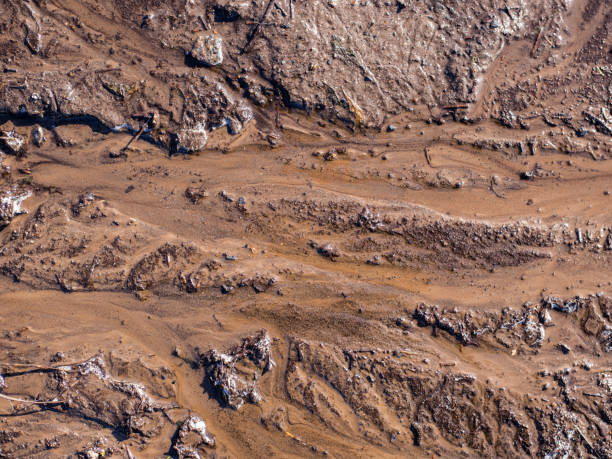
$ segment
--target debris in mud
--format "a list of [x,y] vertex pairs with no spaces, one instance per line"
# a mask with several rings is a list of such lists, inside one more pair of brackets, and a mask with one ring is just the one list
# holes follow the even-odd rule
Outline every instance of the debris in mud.
[[585,119],[595,126],[597,130],[607,135],[612,136],[612,129],[609,124],[599,117],[594,115],[586,109],[583,113]]
[[244,338],[240,344],[223,353],[213,350],[200,355],[200,363],[204,367],[207,380],[211,385],[216,395],[223,404],[236,410],[240,409],[245,402],[258,404],[262,399],[257,387],[259,378],[264,374],[269,371],[276,365],[272,357],[272,339],[264,329],[256,334]]
[[194,204],[198,204],[199,201],[209,196],[209,194],[205,186],[203,185],[198,187],[194,186],[188,187],[185,191],[185,197]]
[[94,193],[90,192],[89,193],[85,193],[79,196],[77,201],[71,206],[72,214],[76,217],[80,216],[82,210],[86,208],[97,199]]
[[[597,311],[601,309],[603,314],[609,297],[601,296],[577,297],[563,301],[552,297],[545,298],[538,304],[524,304],[521,312],[505,307],[500,313],[487,313],[475,315],[471,312],[462,313],[455,311],[442,310],[437,306],[420,305],[415,309],[414,318],[420,326],[431,326],[434,332],[438,329],[446,331],[464,345],[478,345],[490,335],[500,344],[506,347],[514,347],[522,341],[532,347],[539,347],[543,345],[546,334],[544,327],[549,327],[554,324],[549,310],[556,310],[570,315],[580,311],[581,317],[573,317],[586,334],[597,336],[604,351],[610,352],[612,348],[612,325],[606,324]],[[570,348],[562,342],[557,348],[567,354]]]
[[[210,0],[45,2],[6,0],[0,20],[0,151],[0,284],[2,362],[45,362],[39,367],[0,367],[0,389],[1,403],[0,456],[165,457],[296,456],[375,457],[393,454],[418,457],[610,457],[612,317],[610,290],[612,235],[607,212],[611,150],[609,37],[612,14],[605,0],[462,1],[378,1]],[[168,357],[174,343],[206,353],[176,350],[177,366],[141,364],[154,354]],[[145,346],[136,358],[118,356],[114,349],[127,343]],[[201,410],[202,389],[229,409]],[[114,348],[98,358],[73,364],[75,346],[90,355]],[[22,193],[33,193],[28,216],[15,218],[23,209]],[[280,346],[265,331],[247,337],[255,324],[284,339]],[[281,371],[271,371],[273,356],[282,360]],[[121,161],[109,160],[123,145]],[[564,290],[568,298],[546,296]],[[222,340],[232,334],[228,351]],[[179,397],[185,408],[172,408]]]
[[[285,383],[290,400],[303,406],[330,428],[340,432],[366,437],[371,443],[381,444],[391,438],[402,447],[414,444],[420,447],[420,451],[434,451],[449,458],[458,455],[467,447],[480,456],[543,456],[558,451],[595,451],[604,458],[611,446],[605,438],[607,430],[602,423],[604,416],[597,405],[581,405],[581,409],[574,412],[572,403],[564,404],[562,394],[559,400],[552,401],[530,397],[524,398],[489,381],[481,381],[474,375],[452,370],[441,371],[430,369],[387,349],[379,349],[375,352],[345,349],[327,343],[294,339],[291,343]],[[584,445],[575,433],[580,429],[586,429],[595,422],[601,429],[588,429],[592,437],[591,446]],[[588,377],[582,382],[594,389],[596,378]],[[395,415],[403,421],[396,424]]]
[[[21,407],[15,407],[15,412],[32,410],[40,416],[44,416],[46,407],[53,407],[52,413],[57,416],[67,416],[79,422],[94,422],[98,429],[108,429],[127,438],[131,438],[143,445],[160,436],[167,421],[165,413],[179,406],[171,401],[159,401],[153,398],[143,384],[120,379],[111,375],[104,357],[99,354],[83,362],[51,366],[3,363],[6,386],[11,400],[20,401]],[[146,374],[152,388],[163,386],[162,374],[164,370],[149,369],[140,358],[135,362],[124,362],[142,375]],[[20,390],[29,386],[23,384],[23,378],[29,378],[33,381],[41,378],[43,390],[36,398],[29,399],[27,395],[13,396],[14,385],[13,380],[17,381]],[[47,448],[60,446],[57,439],[47,445]],[[174,397],[174,393],[165,393],[164,398]],[[28,436],[30,428],[25,428],[24,433]],[[13,448],[4,451],[8,454]]]
[[327,243],[318,247],[317,252],[322,256],[329,258],[333,261],[339,257],[341,255],[339,250],[336,246],[331,243]]
[[547,178],[556,176],[555,172],[544,169],[539,163],[535,163],[533,169],[527,171],[521,172],[520,177],[523,180],[534,180],[537,178]]
[[569,354],[571,351],[571,349],[567,344],[563,343],[559,343],[558,346],[559,350],[564,354]]
[[368,207],[364,207],[357,217],[357,225],[363,227],[364,227],[373,232],[380,228],[382,228],[384,225],[381,218],[379,214],[374,214]]

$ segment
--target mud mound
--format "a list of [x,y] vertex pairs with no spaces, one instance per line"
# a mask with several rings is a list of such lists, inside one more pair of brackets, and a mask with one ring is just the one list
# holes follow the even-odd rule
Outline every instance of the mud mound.
[[272,340],[266,331],[261,331],[257,334],[244,338],[241,344],[234,347],[225,353],[220,353],[214,349],[200,355],[200,364],[204,367],[208,381],[218,397],[225,405],[236,410],[240,409],[245,402],[260,403],[262,398],[256,387],[257,381],[262,374],[270,370],[276,365],[271,355]]
[[[504,388],[470,374],[450,372],[441,365],[439,370],[431,369],[428,360],[420,362],[414,360],[414,353],[381,349],[365,350],[342,349],[327,344],[294,340],[291,347],[286,383],[290,398],[305,407],[329,427],[346,434],[362,437],[375,444],[393,443],[402,449],[404,445],[414,444],[437,455],[459,455],[462,448],[467,448],[479,455],[507,457],[559,454],[592,454],[605,456],[610,454],[610,444],[600,432],[591,442],[583,433],[593,422],[604,425],[607,421],[597,404],[591,405],[585,400],[587,409],[577,416],[567,407],[545,399],[522,399]],[[596,375],[579,373],[581,382],[594,390],[598,384]],[[577,371],[568,369],[572,375]]]
[[[2,453],[7,455],[20,454],[36,455],[79,452],[79,457],[96,457],[129,453],[129,448],[123,442],[130,438],[132,448],[144,449],[150,441],[157,441],[168,434],[169,420],[182,413],[179,406],[174,400],[176,395],[171,382],[176,376],[166,366],[158,366],[135,353],[115,350],[109,354],[111,364],[107,365],[107,358],[102,353],[80,363],[61,363],[64,358],[63,353],[58,353],[52,358],[55,362],[48,365],[21,363],[2,363],[3,385],[0,398],[12,403],[12,416],[25,419],[35,418],[36,422],[17,422],[10,430],[3,430]],[[174,448],[187,458],[186,451],[196,452],[203,442],[209,447],[215,445],[214,438],[208,433],[205,422],[193,415],[182,421]],[[192,431],[203,436],[201,442],[189,437]],[[22,391],[36,390],[36,397],[32,398]],[[46,436],[44,443],[37,440],[41,432]],[[111,373],[122,375],[130,379],[119,378]],[[99,434],[103,431],[108,437]],[[158,398],[151,396],[152,391]],[[74,431],[69,432],[68,425]]]

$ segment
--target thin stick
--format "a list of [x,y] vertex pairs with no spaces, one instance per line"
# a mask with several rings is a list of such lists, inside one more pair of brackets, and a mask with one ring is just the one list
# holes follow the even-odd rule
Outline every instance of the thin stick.
[[505,198],[505,196],[497,192],[494,188],[494,182],[492,178],[490,182],[490,187],[489,187],[491,192],[494,193],[496,197],[501,198]]
[[425,158],[427,162],[430,167],[433,167],[432,164],[428,149],[426,147],[424,150]]
[[133,142],[137,140],[142,134],[151,120],[153,119],[153,118],[152,114],[143,124],[142,126],[136,135],[132,137],[128,143],[121,151],[121,153],[124,153]]
[[294,13],[293,0],[289,0],[290,20],[291,19],[292,21],[294,17]]
[[54,366],[43,366],[36,364],[26,364],[16,363],[0,362],[0,367],[11,367],[28,368],[32,368],[49,371],[54,370],[61,369],[65,367],[69,367],[81,365],[85,363],[91,359],[80,362],[70,363]]
[[248,49],[260,28],[261,25],[264,21],[274,1],[275,0],[269,0],[267,5],[261,18],[258,23],[252,30],[248,37],[247,42],[239,54],[244,54]]
[[27,400],[0,394],[0,398],[3,398],[12,401],[29,404],[45,405],[54,404],[62,404],[66,402],[54,400],[48,401],[43,401]]
[[274,2],[274,6],[280,11],[283,17],[287,17],[287,14],[283,8],[276,2]]
[[532,58],[535,57],[535,54],[537,50],[542,34],[544,30],[544,26],[543,25],[540,29],[540,30],[535,41],[531,52],[531,56]]
[[199,15],[198,18],[200,21],[205,31],[209,30],[209,28],[208,24],[205,20],[202,15]]

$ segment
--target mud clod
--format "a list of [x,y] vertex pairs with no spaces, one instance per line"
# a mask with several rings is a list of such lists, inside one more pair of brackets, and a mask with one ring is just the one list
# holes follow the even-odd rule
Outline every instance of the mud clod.
[[258,379],[276,365],[271,355],[272,349],[272,340],[265,330],[243,339],[241,344],[234,347],[223,353],[213,350],[208,351],[200,356],[200,361],[205,370],[207,380],[211,385],[215,394],[225,406],[238,410],[247,402],[257,404],[262,400],[258,387]]

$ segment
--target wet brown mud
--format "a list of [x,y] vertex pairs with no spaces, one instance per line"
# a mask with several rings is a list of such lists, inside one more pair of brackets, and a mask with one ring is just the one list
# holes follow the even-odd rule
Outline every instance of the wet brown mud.
[[144,1],[0,0],[0,457],[611,457],[612,389],[612,9],[606,1],[457,2],[409,1]]

